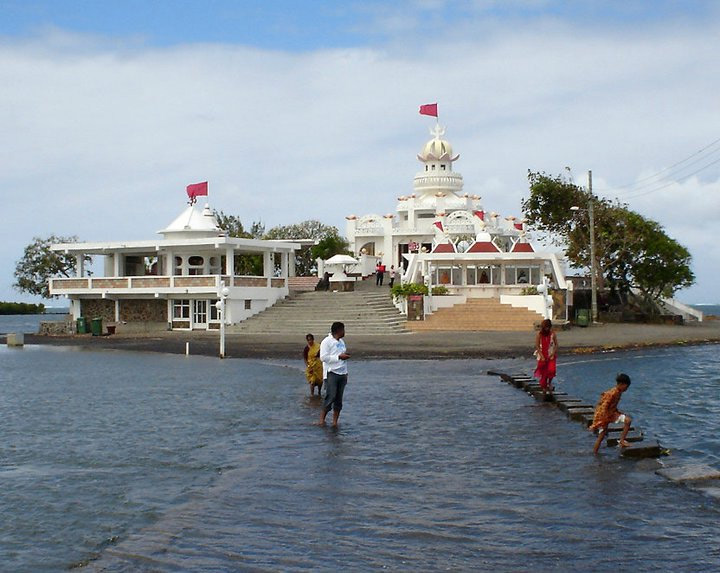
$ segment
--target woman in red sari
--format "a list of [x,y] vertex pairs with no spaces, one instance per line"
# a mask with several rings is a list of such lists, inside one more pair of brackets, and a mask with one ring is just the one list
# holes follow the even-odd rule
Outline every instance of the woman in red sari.
[[558,346],[556,333],[552,329],[552,324],[550,319],[545,319],[541,324],[540,330],[536,336],[535,353],[538,360],[536,369],[533,375],[538,379],[544,395],[553,390],[551,383],[556,374],[556,359]]

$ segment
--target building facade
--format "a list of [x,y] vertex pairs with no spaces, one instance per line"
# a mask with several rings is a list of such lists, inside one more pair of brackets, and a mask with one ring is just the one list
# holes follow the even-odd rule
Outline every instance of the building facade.
[[[267,308],[288,295],[288,277],[294,275],[295,252],[300,246],[290,242],[228,237],[219,227],[213,211],[206,204],[203,209],[192,203],[160,233],[162,239],[141,241],[66,243],[53,245],[52,250],[74,255],[76,260],[76,277],[50,279],[50,293],[55,296],[66,296],[70,302],[70,311],[73,317],[100,318],[128,329],[151,326],[183,330],[207,330],[219,328],[221,319],[217,303],[226,287],[225,324],[240,322]],[[92,275],[84,267],[85,256],[103,257],[102,264],[95,263]]]

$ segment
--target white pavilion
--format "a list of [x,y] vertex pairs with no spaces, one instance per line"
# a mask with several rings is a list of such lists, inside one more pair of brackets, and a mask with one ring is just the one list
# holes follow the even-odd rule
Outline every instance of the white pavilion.
[[363,272],[369,275],[377,260],[401,270],[402,282],[423,282],[430,287],[442,285],[452,294],[470,298],[490,297],[547,313],[544,304],[535,297],[520,297],[528,287],[550,283],[559,290],[567,289],[563,265],[555,253],[538,251],[531,241],[522,221],[513,216],[503,217],[484,208],[480,196],[464,192],[463,176],[452,168],[459,157],[444,136],[446,131],[437,124],[431,132],[432,137],[417,156],[423,168],[415,175],[412,194],[397,197],[396,213],[347,216],[347,236],[352,248],[364,262]]
[[[69,243],[52,245],[52,250],[74,255],[76,259],[76,277],[54,278],[50,280],[50,294],[69,297],[71,317],[101,318],[129,330],[157,327],[184,330],[209,330],[219,328],[221,319],[216,303],[225,291],[225,324],[239,323],[289,295],[288,277],[294,275],[295,252],[301,245],[290,242],[228,237],[219,227],[214,213],[207,204],[203,208],[192,203],[163,230],[159,231],[162,239],[137,241]],[[105,257],[100,274],[89,275],[84,265],[85,255]]]

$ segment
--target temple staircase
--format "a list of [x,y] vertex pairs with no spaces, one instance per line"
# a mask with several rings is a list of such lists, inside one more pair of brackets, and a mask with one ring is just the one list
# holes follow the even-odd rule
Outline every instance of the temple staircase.
[[405,316],[400,313],[392,303],[387,284],[381,287],[375,287],[375,281],[368,280],[359,281],[354,292],[310,291],[293,290],[290,296],[264,311],[243,322],[228,327],[227,333],[266,333],[299,334],[313,333],[316,338],[322,338],[328,333],[332,322],[337,321],[344,322],[348,335],[375,334],[407,334]]
[[531,331],[543,320],[543,316],[536,312],[500,303],[498,299],[488,298],[469,299],[465,304],[459,304],[449,308],[441,308],[430,315],[423,321],[414,321],[406,323],[406,327],[413,331]]

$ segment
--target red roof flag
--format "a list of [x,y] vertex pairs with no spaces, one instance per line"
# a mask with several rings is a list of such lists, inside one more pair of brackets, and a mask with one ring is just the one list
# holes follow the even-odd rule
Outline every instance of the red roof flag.
[[188,185],[186,189],[189,198],[194,201],[197,196],[208,196],[208,181],[199,183],[193,184]]
[[419,110],[419,114],[423,115],[433,116],[437,118],[438,116],[437,102],[432,104],[428,104],[420,105]]
[[441,231],[444,232],[444,229],[441,221],[436,221],[432,224],[435,226]]

